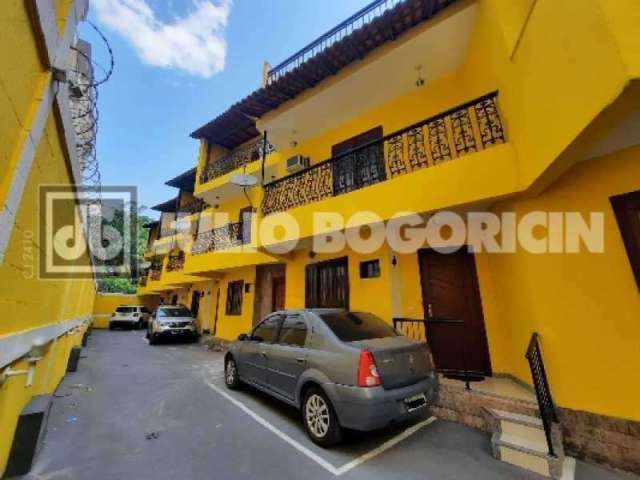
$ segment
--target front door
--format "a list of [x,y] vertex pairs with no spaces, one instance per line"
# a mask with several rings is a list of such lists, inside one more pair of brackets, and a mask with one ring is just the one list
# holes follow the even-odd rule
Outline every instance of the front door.
[[285,277],[275,277],[272,281],[272,311],[277,311],[284,310],[285,306]]
[[468,372],[491,375],[491,368],[474,258],[465,248],[454,253],[444,254],[429,250],[420,251],[419,255],[423,300],[425,314],[427,339],[432,349],[437,370],[448,372]]

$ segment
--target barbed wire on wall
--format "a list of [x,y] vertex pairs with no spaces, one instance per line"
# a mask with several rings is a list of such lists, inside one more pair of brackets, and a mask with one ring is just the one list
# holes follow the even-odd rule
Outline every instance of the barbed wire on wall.
[[[115,65],[113,51],[107,38],[94,23],[86,21],[102,40],[107,50],[109,59],[109,67],[105,68],[93,59],[89,44],[79,39],[71,48],[73,52],[70,68],[67,73],[67,80],[69,84],[69,101],[76,137],[76,152],[80,167],[83,185],[88,189],[92,197],[90,201],[99,203],[101,198],[101,178],[100,167],[97,154],[97,140],[100,116],[98,107],[99,87],[108,81],[112,76]],[[96,69],[101,70],[101,78],[96,77]]]

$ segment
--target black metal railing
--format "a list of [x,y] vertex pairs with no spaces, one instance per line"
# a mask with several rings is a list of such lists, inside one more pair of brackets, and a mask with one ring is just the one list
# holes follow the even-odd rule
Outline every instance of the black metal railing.
[[369,186],[403,174],[434,166],[470,153],[480,151],[505,142],[505,136],[497,104],[497,91],[453,108],[377,140],[316,164],[309,168],[266,184],[262,204],[262,211],[264,215],[283,211],[323,199],[339,195]]
[[404,0],[376,0],[371,3],[347,19],[292,55],[288,58],[276,66],[270,69],[267,76],[267,84],[272,83],[320,53],[351,34],[374,19],[383,15]]
[[198,233],[191,247],[191,254],[196,255],[214,251],[219,251],[250,243],[250,222],[234,222],[209,230]]
[[174,253],[169,254],[166,269],[167,272],[179,271],[183,270],[185,261],[185,255],[183,251],[179,251],[178,253],[172,254]]
[[558,422],[558,417],[549,386],[541,350],[540,341],[540,337],[538,333],[533,333],[525,356],[528,361],[530,368],[539,408],[540,414],[544,429],[550,455],[555,456],[552,438],[552,424]]
[[153,268],[150,270],[149,277],[151,280],[156,281],[160,280],[161,276],[161,267],[159,268]]
[[252,143],[241,146],[235,149],[228,154],[214,161],[208,162],[201,172],[200,179],[200,183],[202,184],[226,174],[236,169],[262,158],[264,154],[272,153],[275,149],[271,144],[267,142],[265,150],[263,137],[257,137]]
[[426,329],[425,320],[419,319],[397,318],[393,318],[393,325],[396,330],[403,335],[415,341],[422,342],[426,342]]

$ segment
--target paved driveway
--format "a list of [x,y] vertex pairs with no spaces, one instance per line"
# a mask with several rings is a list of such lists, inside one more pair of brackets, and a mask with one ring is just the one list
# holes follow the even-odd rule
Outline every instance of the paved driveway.
[[[307,439],[295,410],[250,389],[230,393],[225,389],[222,377],[222,354],[205,351],[200,345],[170,345],[148,346],[140,331],[94,331],[83,353],[78,373],[68,374],[56,393],[43,449],[29,479],[73,479],[112,480],[135,479],[258,479],[262,480],[301,479],[310,480],[340,478],[358,480],[407,479],[460,480],[541,479],[536,475],[494,460],[490,454],[488,436],[469,428],[438,420],[400,426],[371,434],[349,434],[344,444],[331,450],[318,448]],[[579,480],[620,478],[606,470],[578,462],[575,475]]]

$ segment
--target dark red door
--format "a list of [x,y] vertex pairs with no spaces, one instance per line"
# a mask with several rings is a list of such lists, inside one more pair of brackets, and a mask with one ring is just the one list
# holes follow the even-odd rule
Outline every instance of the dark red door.
[[419,251],[419,257],[427,339],[432,349],[436,368],[445,372],[471,372],[487,375],[491,375],[491,368],[481,302],[479,291],[474,256],[462,249],[456,253],[444,254],[429,250]]
[[285,277],[274,277],[272,283],[272,311],[277,311],[284,310],[285,306]]

